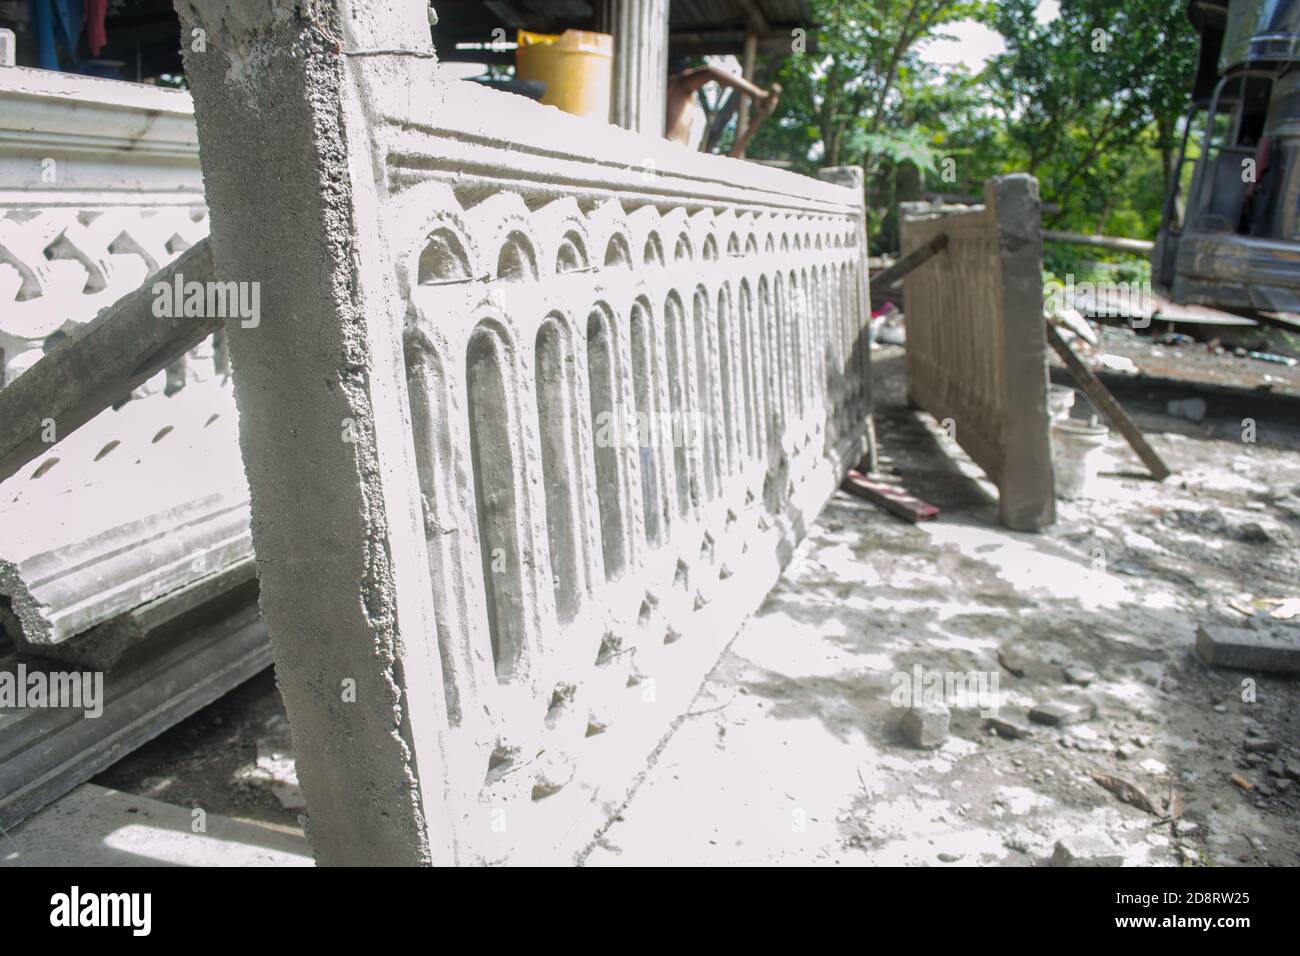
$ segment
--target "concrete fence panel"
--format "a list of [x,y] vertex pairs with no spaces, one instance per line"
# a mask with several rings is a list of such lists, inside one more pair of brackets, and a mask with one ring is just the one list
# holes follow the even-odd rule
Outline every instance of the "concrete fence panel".
[[219,277],[262,284],[262,324],[228,328],[262,597],[309,808],[309,833],[320,862],[441,863],[552,860],[570,857],[611,817],[727,642],[763,599],[807,525],[867,447],[866,279],[861,177],[839,170],[856,188],[697,153],[438,75],[421,2],[265,4],[181,0],[183,31],[206,30],[208,51],[188,54]]
[[1011,529],[1036,531],[1055,521],[1054,484],[1050,448],[1047,358],[1043,313],[1041,211],[1037,181],[1024,174],[993,179],[986,186],[986,205],[936,211],[921,203],[903,207],[902,252],[908,254],[942,233],[948,235],[947,249],[905,278],[908,386],[910,399],[953,429],[953,437],[998,487],[1001,521]]

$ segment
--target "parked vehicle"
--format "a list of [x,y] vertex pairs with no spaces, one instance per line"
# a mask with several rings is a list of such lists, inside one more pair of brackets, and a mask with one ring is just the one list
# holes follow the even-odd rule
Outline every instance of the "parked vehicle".
[[1175,176],[1165,203],[1161,228],[1152,256],[1154,285],[1176,302],[1206,305],[1250,315],[1262,312],[1300,312],[1300,0],[1191,0],[1187,14],[1201,35],[1201,55],[1177,170],[1181,173],[1187,160],[1188,139],[1198,117],[1204,115],[1202,143],[1184,205],[1181,195],[1181,175]]

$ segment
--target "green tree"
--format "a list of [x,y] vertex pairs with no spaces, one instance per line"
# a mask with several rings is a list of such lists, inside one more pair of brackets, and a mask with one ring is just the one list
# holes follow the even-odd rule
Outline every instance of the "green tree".
[[779,117],[758,131],[749,155],[784,157],[805,171],[821,166],[861,164],[871,173],[890,160],[929,163],[924,135],[901,121],[905,94],[917,65],[916,48],[921,41],[932,36],[946,24],[972,17],[985,6],[977,0],[812,0],[814,19],[819,26],[814,35],[813,52],[792,55],[775,71],[784,89]]
[[1003,0],[988,9],[987,21],[1005,37],[1006,51],[990,61],[983,80],[1006,128],[1007,163],[1039,177],[1044,197],[1059,207],[1047,221],[1087,230],[1101,230],[1118,212],[1134,202],[1137,186],[1151,187],[1144,173],[1152,156],[1159,157],[1162,196],[1174,173],[1178,121],[1187,107],[1196,58],[1196,35],[1185,16],[1185,0],[1062,0],[1058,17],[1043,25],[1035,18],[1036,0]]

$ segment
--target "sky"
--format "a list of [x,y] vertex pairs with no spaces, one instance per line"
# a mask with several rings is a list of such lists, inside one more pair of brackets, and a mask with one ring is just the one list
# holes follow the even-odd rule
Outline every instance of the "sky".
[[[1004,45],[998,33],[974,21],[962,21],[943,28],[943,32],[952,38],[927,41],[920,49],[921,59],[934,65],[945,66],[965,65],[972,73],[980,71],[989,58],[1004,51]],[[1059,0],[1040,0],[1036,13],[1039,23],[1048,23],[1059,14]]]

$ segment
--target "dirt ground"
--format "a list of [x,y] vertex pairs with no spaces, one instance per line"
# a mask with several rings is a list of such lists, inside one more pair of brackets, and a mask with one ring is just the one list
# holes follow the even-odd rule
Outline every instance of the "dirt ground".
[[[1193,650],[1197,623],[1243,625],[1248,613],[1275,610],[1269,599],[1300,598],[1300,419],[1293,407],[1261,395],[1254,443],[1243,441],[1239,407],[1213,402],[1201,424],[1164,415],[1164,395],[1131,409],[1176,474],[1156,485],[1116,435],[1095,498],[1060,504],[1058,525],[1039,536],[1010,533],[998,527],[991,487],[928,417],[904,405],[901,349],[876,352],[876,397],[883,466],[910,491],[943,509],[939,521],[914,526],[840,493],[828,505],[767,602],[727,650],[623,812],[585,853],[588,865],[808,863],[938,865],[1043,865],[1063,837],[1081,859],[1141,865],[1295,865],[1300,862],[1300,681],[1210,669]],[[288,753],[279,701],[268,672],[97,777],[106,786],[229,815],[293,825],[301,811],[284,782]],[[899,732],[898,681],[922,674],[982,675],[997,695],[950,696],[951,726],[941,748],[917,750]],[[1082,706],[1092,718],[1059,729],[1025,720],[1029,708],[1053,702]]]

